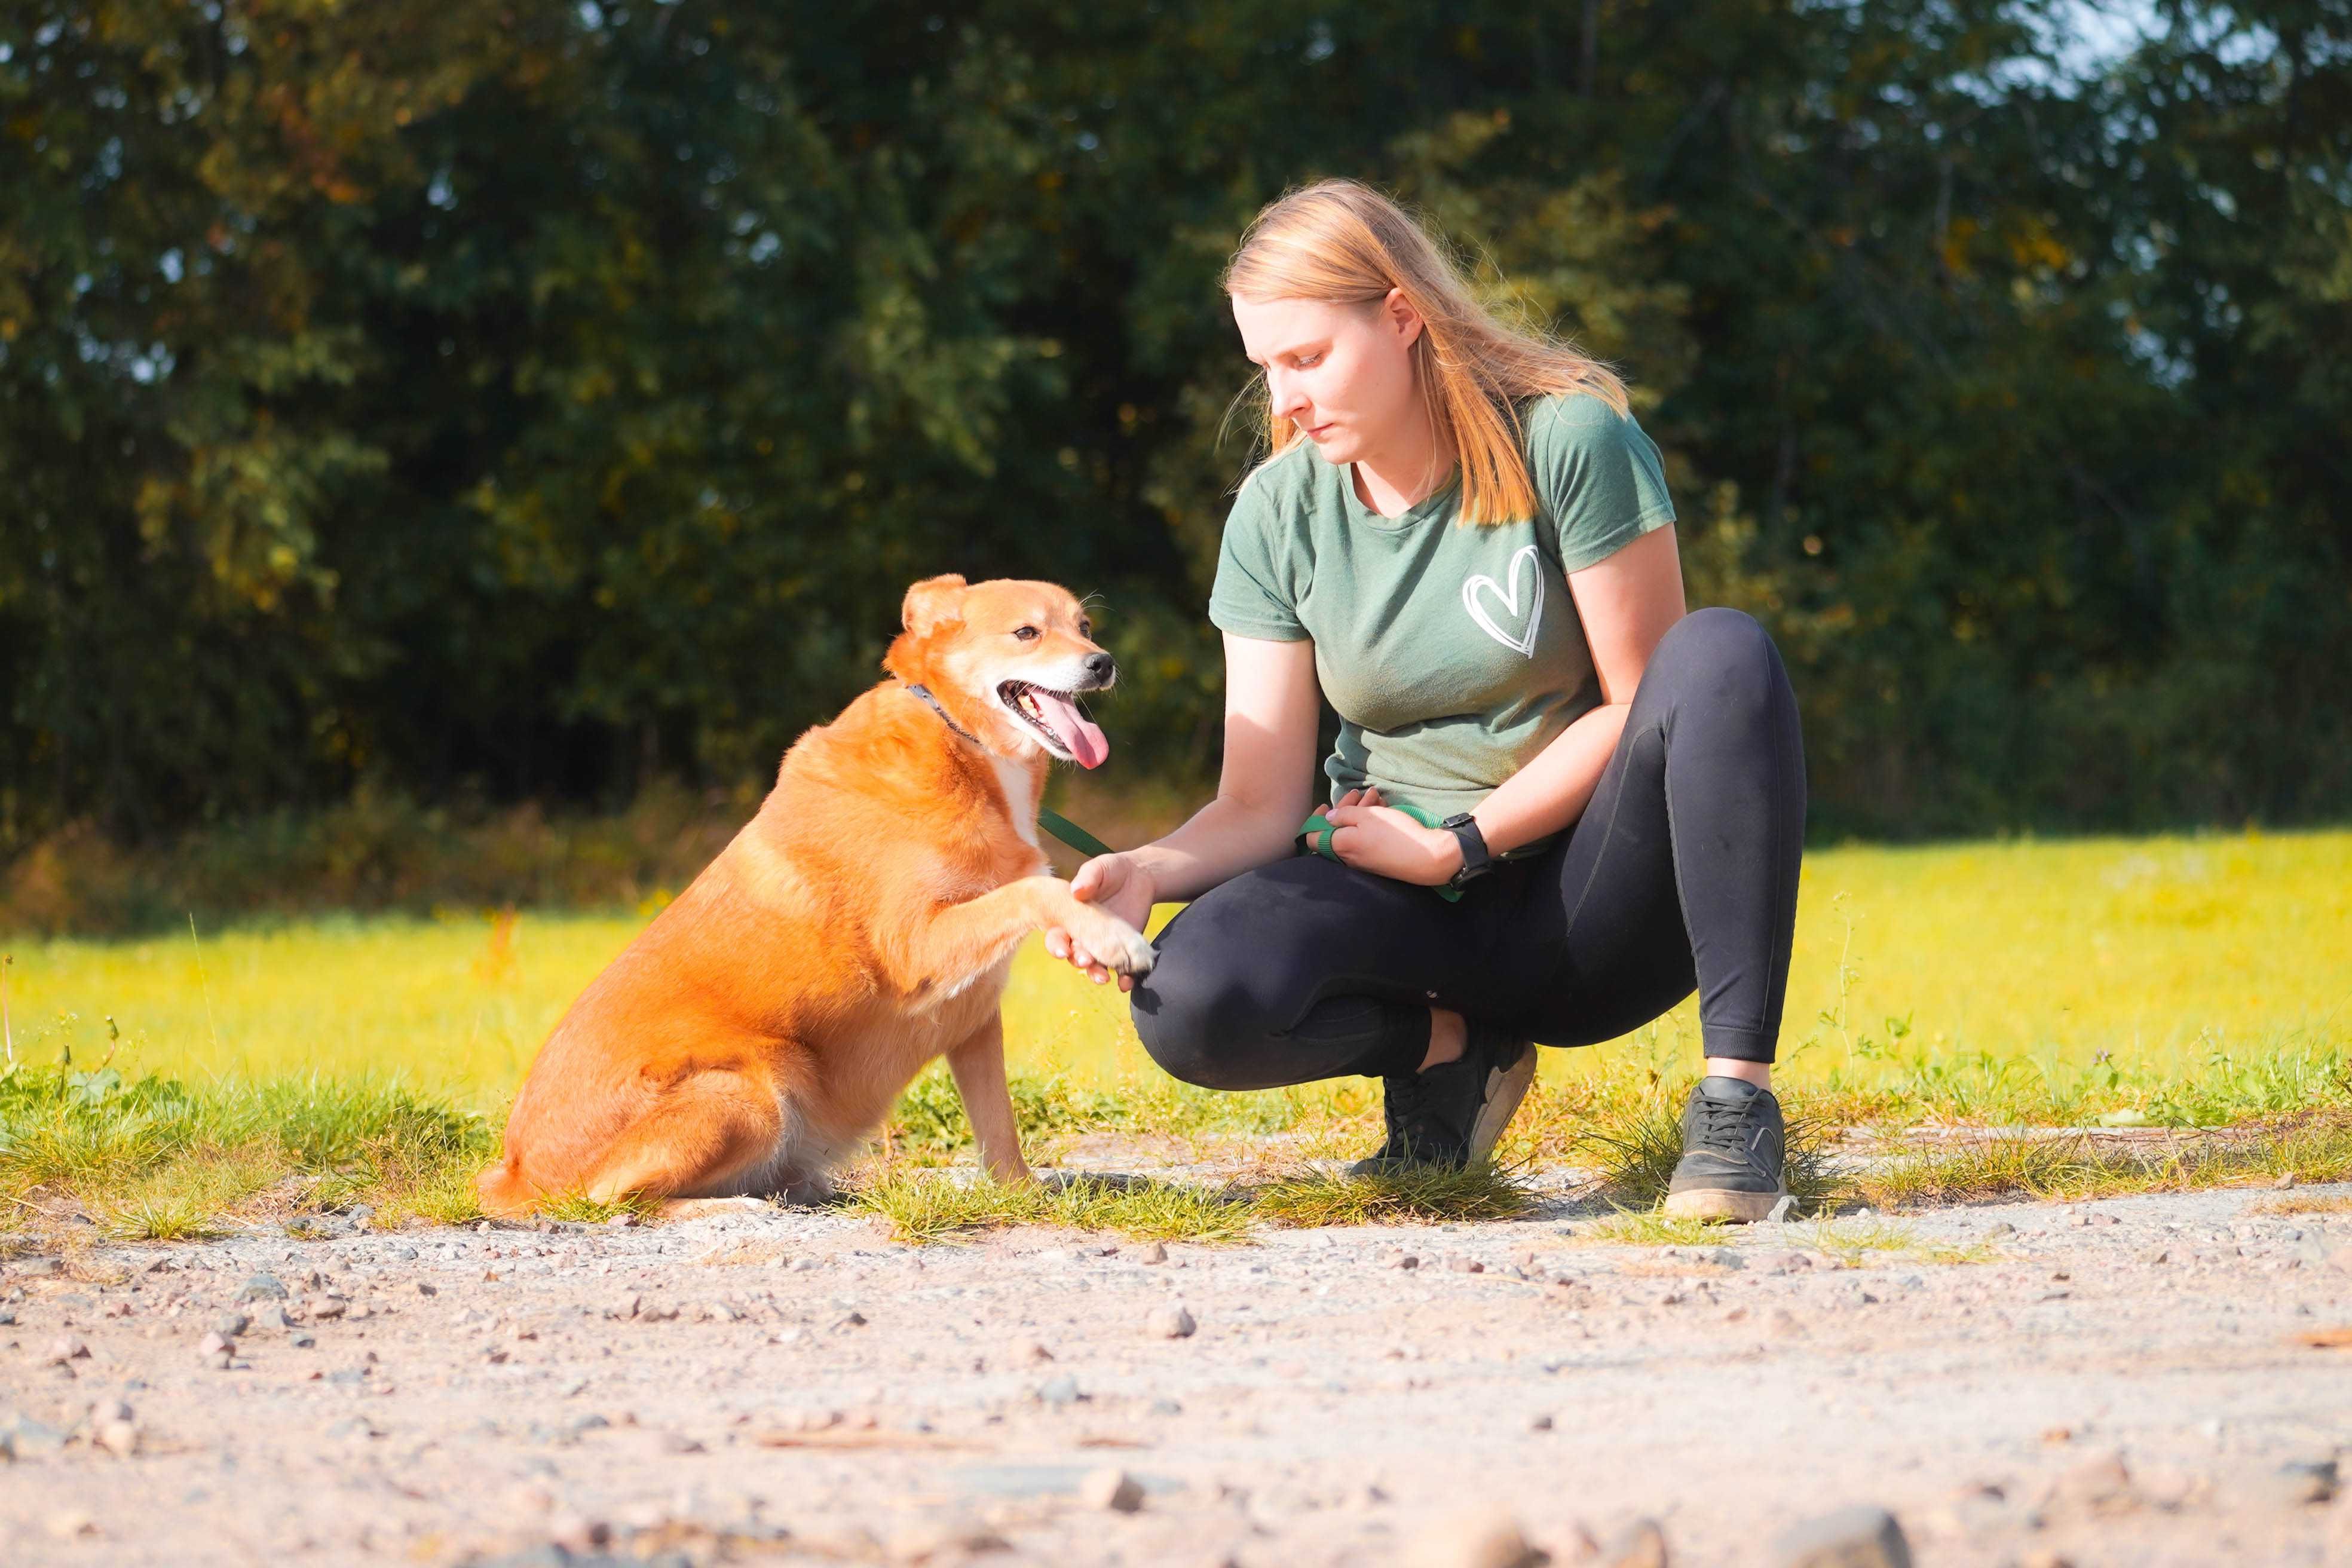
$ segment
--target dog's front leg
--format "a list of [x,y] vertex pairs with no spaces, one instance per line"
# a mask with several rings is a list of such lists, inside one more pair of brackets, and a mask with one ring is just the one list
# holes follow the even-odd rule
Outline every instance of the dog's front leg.
[[1010,1099],[1004,1059],[1001,1014],[992,1013],[986,1024],[962,1043],[945,1053],[985,1169],[995,1182],[1007,1184],[1028,1182],[1032,1176],[1021,1152],[1017,1124]]

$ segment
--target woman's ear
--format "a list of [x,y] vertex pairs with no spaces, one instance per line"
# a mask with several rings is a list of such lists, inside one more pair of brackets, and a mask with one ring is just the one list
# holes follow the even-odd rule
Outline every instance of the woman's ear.
[[961,574],[945,574],[919,581],[908,588],[902,605],[902,622],[907,632],[925,637],[941,626],[960,619],[961,597],[968,584]]

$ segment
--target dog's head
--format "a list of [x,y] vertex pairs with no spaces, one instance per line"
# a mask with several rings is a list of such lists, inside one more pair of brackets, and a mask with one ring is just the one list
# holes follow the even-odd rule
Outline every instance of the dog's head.
[[918,582],[907,593],[902,612],[904,630],[891,644],[883,667],[903,681],[926,686],[953,717],[993,752],[1024,759],[1039,752],[1093,769],[1108,758],[1107,739],[1078,706],[1077,694],[1109,689],[1117,676],[1112,657],[1091,640],[1091,624],[1078,599],[1058,584],[1003,578],[973,584],[952,573]]

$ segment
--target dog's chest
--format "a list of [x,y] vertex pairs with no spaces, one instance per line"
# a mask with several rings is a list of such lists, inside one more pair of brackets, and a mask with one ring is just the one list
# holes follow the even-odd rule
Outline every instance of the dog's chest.
[[1000,756],[992,756],[992,760],[999,785],[1013,828],[1032,849],[1039,847],[1036,822],[1038,804],[1033,793],[1037,783],[1025,764]]

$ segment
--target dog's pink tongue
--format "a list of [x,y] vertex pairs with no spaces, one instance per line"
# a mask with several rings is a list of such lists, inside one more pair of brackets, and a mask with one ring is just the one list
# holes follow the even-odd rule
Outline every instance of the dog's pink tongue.
[[1104,732],[1068,700],[1051,691],[1033,688],[1032,696],[1047,725],[1082,767],[1092,770],[1108,759],[1108,748]]

